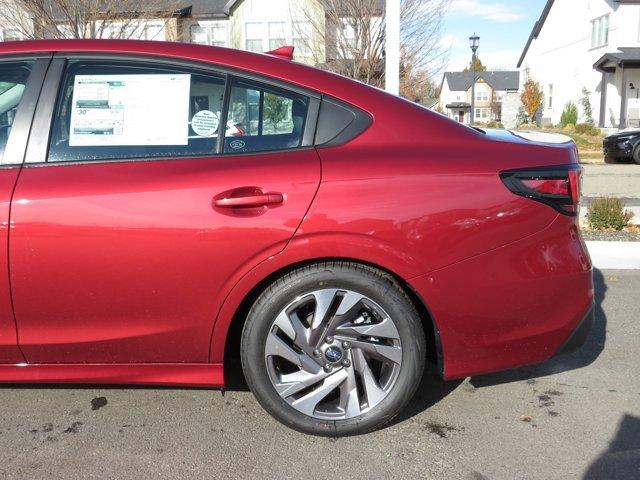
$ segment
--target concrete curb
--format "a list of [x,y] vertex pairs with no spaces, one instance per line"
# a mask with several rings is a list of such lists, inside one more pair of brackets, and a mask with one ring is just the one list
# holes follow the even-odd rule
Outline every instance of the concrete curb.
[[587,241],[586,244],[593,263],[594,268],[603,269],[640,269],[640,242],[608,241]]

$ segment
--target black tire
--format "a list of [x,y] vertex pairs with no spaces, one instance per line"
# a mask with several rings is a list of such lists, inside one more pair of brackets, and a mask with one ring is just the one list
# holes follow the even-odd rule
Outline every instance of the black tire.
[[633,160],[636,164],[640,164],[640,143],[638,143],[635,148],[633,154]]
[[[393,419],[411,399],[422,377],[426,355],[426,343],[422,323],[416,308],[397,282],[391,276],[376,269],[350,262],[323,262],[299,268],[288,273],[267,287],[253,305],[248,315],[243,331],[241,345],[242,366],[248,386],[262,407],[276,419],[288,427],[309,434],[325,436],[344,436],[365,433],[381,427]],[[385,398],[372,409],[356,417],[339,420],[329,420],[319,419],[303,414],[288,404],[277,392],[270,380],[265,360],[265,341],[276,315],[293,300],[319,287],[351,289],[366,296],[377,303],[393,318],[402,343],[402,362],[397,379]]]
[[605,155],[604,162],[606,164],[615,164],[619,163],[619,162],[618,158],[614,157],[606,157]]

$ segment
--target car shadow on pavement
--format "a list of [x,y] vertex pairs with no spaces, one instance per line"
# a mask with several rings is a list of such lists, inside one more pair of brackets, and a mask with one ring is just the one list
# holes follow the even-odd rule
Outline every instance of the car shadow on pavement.
[[605,452],[601,453],[597,459],[590,465],[583,477],[583,480],[597,480],[601,479],[622,480],[628,480],[640,478],[640,418],[626,414],[622,418],[618,429],[616,435]]
[[497,373],[473,377],[469,382],[476,388],[526,380],[581,368],[588,366],[596,360],[604,349],[606,341],[607,318],[602,306],[606,294],[607,288],[604,275],[600,270],[594,269],[593,273],[595,293],[595,320],[593,326],[585,343],[580,349],[572,353],[554,358],[545,362]]
[[463,383],[464,379],[449,381],[443,381],[439,375],[432,372],[426,371],[410,403],[393,419],[389,425],[392,425],[403,422],[415,416],[428,409],[439,402],[456,389]]

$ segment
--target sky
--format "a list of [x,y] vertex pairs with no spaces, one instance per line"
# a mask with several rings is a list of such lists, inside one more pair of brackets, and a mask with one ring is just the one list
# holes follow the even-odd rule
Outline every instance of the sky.
[[539,17],[547,0],[451,0],[445,19],[441,46],[449,51],[449,61],[445,71],[458,71],[470,64],[471,52],[468,38],[476,32],[480,38],[480,47],[477,54],[488,69],[514,70],[535,22]]

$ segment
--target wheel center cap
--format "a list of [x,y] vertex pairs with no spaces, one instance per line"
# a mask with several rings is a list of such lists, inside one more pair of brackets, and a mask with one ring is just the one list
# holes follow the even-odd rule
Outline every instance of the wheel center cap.
[[343,355],[342,351],[339,348],[332,346],[328,348],[327,348],[324,353],[326,359],[330,362],[334,363],[338,362],[342,359]]

